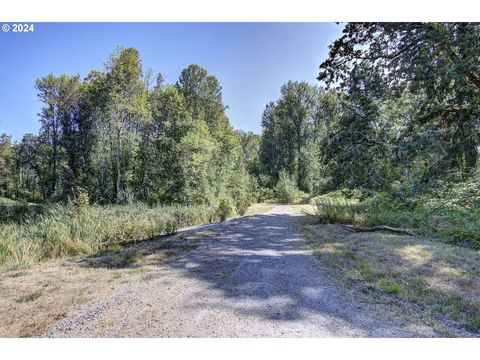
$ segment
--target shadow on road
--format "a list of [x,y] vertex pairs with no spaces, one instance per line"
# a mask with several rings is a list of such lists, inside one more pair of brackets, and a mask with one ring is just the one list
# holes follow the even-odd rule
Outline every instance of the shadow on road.
[[[372,305],[360,304],[344,291],[340,290],[326,273],[303,239],[301,231],[294,223],[302,218],[290,213],[288,207],[285,212],[274,212],[251,216],[204,227],[168,237],[162,237],[130,247],[119,253],[85,260],[83,265],[88,266],[112,268],[125,267],[133,268],[148,265],[162,265],[159,271],[152,271],[142,277],[143,282],[157,281],[159,286],[154,288],[161,296],[171,298],[179,295],[173,291],[168,292],[173,283],[178,283],[182,293],[189,295],[189,300],[182,302],[178,311],[196,314],[213,311],[233,315],[233,319],[245,326],[252,321],[252,335],[260,333],[257,326],[278,326],[294,336],[423,336],[407,322],[387,320],[378,313],[378,304],[372,312]],[[157,256],[168,251],[168,256]]]

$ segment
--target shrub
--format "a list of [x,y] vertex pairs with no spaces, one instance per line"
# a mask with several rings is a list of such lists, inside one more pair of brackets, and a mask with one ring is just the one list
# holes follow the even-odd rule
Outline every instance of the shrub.
[[244,192],[240,192],[236,194],[235,195],[235,208],[238,214],[240,215],[244,215],[247,209],[251,204],[250,197]]
[[363,219],[361,212],[362,207],[355,203],[344,199],[334,199],[317,199],[315,203],[316,209],[314,214],[315,220],[319,223],[329,224],[336,223],[350,224],[361,223]]
[[20,205],[0,205],[0,223],[5,222],[15,222],[20,223],[36,217],[44,213],[47,207],[42,205],[36,205],[22,204]]
[[74,195],[72,199],[70,199],[70,202],[75,206],[82,210],[88,207],[90,202],[88,192],[84,189],[80,187],[76,187],[74,191]]
[[279,174],[279,178],[275,187],[275,193],[279,201],[283,203],[293,203],[296,199],[298,191],[295,182],[285,170],[281,170]]
[[222,197],[219,201],[218,207],[217,211],[221,221],[224,221],[229,217],[235,212],[235,208],[232,199],[228,197]]
[[119,204],[133,204],[135,201],[135,194],[133,190],[129,188],[127,188],[125,189],[120,191],[118,195],[117,200]]

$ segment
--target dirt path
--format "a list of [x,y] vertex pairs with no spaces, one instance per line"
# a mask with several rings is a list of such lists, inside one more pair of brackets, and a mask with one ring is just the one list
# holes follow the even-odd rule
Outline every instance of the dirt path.
[[155,270],[143,275],[140,279],[126,283],[113,295],[85,306],[75,316],[64,319],[56,324],[45,336],[54,337],[307,337],[326,337],[330,336],[351,337],[362,336],[389,337],[436,336],[431,329],[412,322],[403,314],[393,314],[380,305],[360,303],[351,293],[341,290],[330,278],[304,242],[299,229],[295,226],[296,214],[290,206],[278,206],[267,213],[209,226],[211,233],[198,248],[163,261]]

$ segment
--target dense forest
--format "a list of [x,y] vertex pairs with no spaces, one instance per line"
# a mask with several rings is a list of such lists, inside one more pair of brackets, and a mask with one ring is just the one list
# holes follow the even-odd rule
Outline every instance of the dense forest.
[[64,201],[78,192],[86,193],[91,201],[99,204],[144,201],[150,204],[167,203],[211,203],[223,196],[235,199],[238,208],[247,201],[251,180],[247,173],[241,147],[241,138],[231,127],[225,114],[220,84],[216,78],[195,64],[184,69],[175,85],[165,84],[160,73],[153,84],[152,71],[144,71],[138,50],[119,48],[112,54],[103,71],[93,71],[83,80],[80,76],[50,75],[37,79],[35,85],[43,105],[40,117],[41,129],[38,135],[26,134],[19,143],[13,144],[7,135],[2,135],[1,170],[2,175],[1,196],[34,201]]
[[[328,58],[320,65],[318,83],[289,81],[282,86],[279,99],[268,103],[260,117],[262,135],[233,129],[226,115],[221,86],[217,78],[198,65],[191,65],[182,70],[175,84],[166,84],[162,75],[143,69],[139,52],[133,48],[117,48],[101,70],[92,70],[86,77],[50,74],[37,79],[35,85],[42,108],[39,118],[41,125],[39,134],[27,134],[16,143],[6,134],[0,135],[0,197],[25,203],[95,205],[143,204],[144,208],[170,205],[211,207],[224,218],[233,213],[243,214],[250,203],[265,201],[322,203],[324,221],[407,226],[479,247],[480,235],[478,228],[480,191],[478,166],[480,97],[480,25],[475,23],[347,23],[341,37],[331,44]],[[3,209],[2,220],[24,220],[24,215]],[[212,215],[199,217],[203,221],[219,214],[214,210]],[[449,225],[440,227],[438,218]]]
[[431,190],[443,180],[462,180],[475,169],[478,157],[479,133],[479,103],[480,81],[479,65],[480,29],[478,24],[368,24],[347,24],[341,38],[331,45],[330,57],[321,64],[319,77],[331,90],[296,82],[289,82],[282,87],[280,100],[267,105],[262,119],[263,133],[260,156],[265,173],[275,178],[285,168],[293,178],[299,189],[308,192],[323,192],[340,188],[399,189],[416,192]]

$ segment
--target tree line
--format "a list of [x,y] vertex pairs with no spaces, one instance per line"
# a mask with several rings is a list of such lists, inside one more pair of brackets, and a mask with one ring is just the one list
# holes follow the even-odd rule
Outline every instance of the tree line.
[[305,82],[288,82],[281,88],[281,97],[266,106],[262,119],[263,134],[260,147],[261,162],[267,182],[274,183],[282,172],[286,172],[300,190],[319,193],[342,188],[361,188],[381,190],[399,190],[412,193],[434,190],[446,182],[464,180],[477,165],[479,144],[480,66],[480,25],[476,23],[350,23],[345,26],[342,36],[330,45],[329,57],[321,64],[318,78],[324,86],[312,86]]
[[480,83],[480,25],[476,23],[347,23],[341,36],[331,44],[328,58],[321,64],[318,78],[322,86],[291,80],[282,86],[280,98],[267,104],[261,117],[262,135],[233,130],[226,115],[219,80],[198,65],[191,65],[183,69],[175,85],[166,84],[161,74],[154,79],[151,71],[143,71],[138,50],[118,48],[111,56],[102,71],[94,70],[83,79],[78,76],[45,76],[36,81],[39,99],[44,103],[40,115],[41,129],[38,135],[27,134],[16,144],[5,134],[0,137],[0,195],[20,199],[43,200],[62,200],[74,195],[78,188],[88,192],[90,198],[97,203],[119,203],[136,200],[152,203],[212,204],[223,198],[231,200],[238,209],[253,201],[273,198],[287,189],[316,194],[342,188],[360,188],[394,191],[412,194],[435,190],[447,182],[463,180],[477,167],[479,143]]
[[17,143],[4,133],[0,139],[0,196],[33,201],[62,201],[74,196],[79,191],[87,193],[91,201],[98,203],[121,203],[138,200],[153,204],[162,203],[181,203],[185,204],[212,203],[223,197],[230,199],[240,209],[251,201],[252,180],[248,172],[242,149],[242,132],[234,131],[225,113],[221,86],[217,78],[198,65],[191,65],[183,69],[176,84],[166,84],[161,73],[154,80],[152,71],[144,71],[138,50],[132,48],[118,48],[110,57],[103,70],[93,70],[86,77],[49,74],[36,80],[35,86],[43,106],[39,115],[41,126],[39,134],[27,134]]

